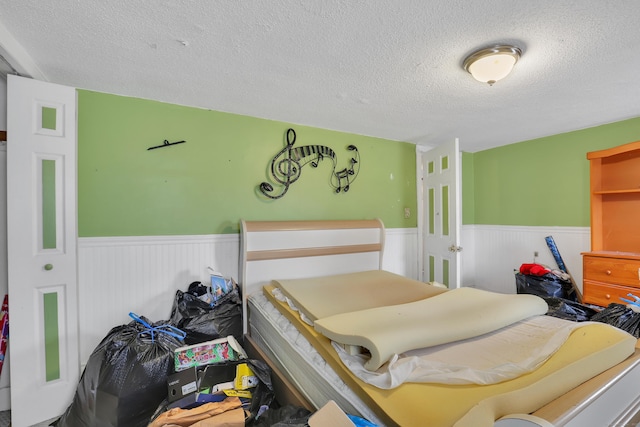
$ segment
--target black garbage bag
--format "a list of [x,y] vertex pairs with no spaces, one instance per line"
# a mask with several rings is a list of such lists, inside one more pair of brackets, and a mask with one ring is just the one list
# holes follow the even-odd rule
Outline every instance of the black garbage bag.
[[550,272],[542,276],[523,274],[519,272],[515,274],[516,280],[516,291],[520,294],[533,294],[542,297],[552,297],[561,298],[572,301],[577,301],[577,296],[573,287],[570,281],[564,280]]
[[275,401],[275,395],[271,378],[271,370],[265,362],[255,359],[249,359],[247,362],[259,381],[258,384],[252,392],[251,403],[249,409],[250,414],[245,421],[245,425],[249,425],[254,422],[256,418],[264,409],[272,406]]
[[561,298],[551,297],[543,297],[547,303],[549,308],[546,314],[550,316],[578,322],[589,321],[598,311],[586,305],[573,301]]
[[[242,301],[238,290],[236,286],[227,293],[219,298],[213,305],[199,299],[205,285],[195,282],[189,286],[189,291],[185,292],[178,290],[175,296],[169,323],[186,333],[185,344],[191,345],[232,335],[239,343],[243,343]],[[201,286],[193,286],[197,283]]]
[[610,303],[607,307],[602,310],[592,317],[591,320],[612,325],[633,335],[637,338],[640,338],[640,313],[630,308],[626,305],[617,303]]
[[174,350],[184,344],[181,338],[183,334],[161,321],[152,325],[143,317],[138,317],[132,313],[133,321],[128,324],[113,328],[92,353],[81,376],[73,401],[62,416],[51,425],[58,427],[146,427],[159,403],[167,397],[167,377],[174,371]]
[[265,411],[255,420],[251,424],[245,423],[246,427],[304,427],[308,426],[308,421],[312,413],[308,410],[304,408],[291,405],[287,405],[277,408],[270,408]]

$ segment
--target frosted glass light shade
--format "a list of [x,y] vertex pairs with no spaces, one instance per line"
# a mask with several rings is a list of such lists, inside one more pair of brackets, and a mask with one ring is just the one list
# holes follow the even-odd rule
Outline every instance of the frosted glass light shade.
[[471,74],[478,81],[492,85],[496,82],[504,78],[510,73],[521,54],[521,50],[516,47],[499,45],[477,51],[468,56],[464,61],[463,68]]

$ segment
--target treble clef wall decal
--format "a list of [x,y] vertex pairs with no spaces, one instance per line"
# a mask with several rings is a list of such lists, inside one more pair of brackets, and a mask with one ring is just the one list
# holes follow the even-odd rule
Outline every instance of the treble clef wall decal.
[[273,186],[267,182],[263,182],[259,185],[259,189],[262,194],[271,199],[279,199],[286,194],[290,186],[300,178],[302,167],[308,164],[315,168],[326,158],[331,159],[333,167],[330,182],[336,193],[349,191],[350,186],[358,175],[360,162],[358,148],[351,144],[346,149],[353,153],[348,166],[336,172],[337,162],[336,153],[329,147],[322,145],[310,145],[293,148],[297,137],[294,129],[289,128],[286,133],[286,146],[274,156],[271,162],[270,171],[272,180],[281,186],[281,191],[275,194]]

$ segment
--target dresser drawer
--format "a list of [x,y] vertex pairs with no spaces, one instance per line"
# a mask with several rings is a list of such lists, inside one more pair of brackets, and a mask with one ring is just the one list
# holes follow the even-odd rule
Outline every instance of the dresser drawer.
[[640,287],[640,260],[617,258],[596,257],[585,255],[583,258],[583,279],[588,280],[629,286]]
[[600,306],[607,307],[610,303],[627,304],[619,298],[623,297],[627,299],[634,300],[634,298],[626,296],[630,293],[640,297],[640,290],[636,288],[612,285],[604,283],[594,282],[585,280],[583,283],[583,302]]

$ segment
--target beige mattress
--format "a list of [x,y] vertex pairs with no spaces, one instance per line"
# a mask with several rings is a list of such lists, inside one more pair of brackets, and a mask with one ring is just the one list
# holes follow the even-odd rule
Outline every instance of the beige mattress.
[[492,426],[495,419],[511,413],[529,413],[534,411],[599,373],[619,363],[633,353],[636,340],[629,334],[604,324],[590,324],[579,329],[579,333],[572,333],[562,347],[536,371],[518,378],[497,384],[479,386],[475,385],[457,385],[408,383],[392,390],[384,390],[363,382],[344,367],[329,339],[320,334],[311,326],[300,321],[300,316],[285,303],[277,300],[271,295],[272,286],[265,288],[265,295],[296,327],[312,344],[339,375],[385,424],[405,426]]

